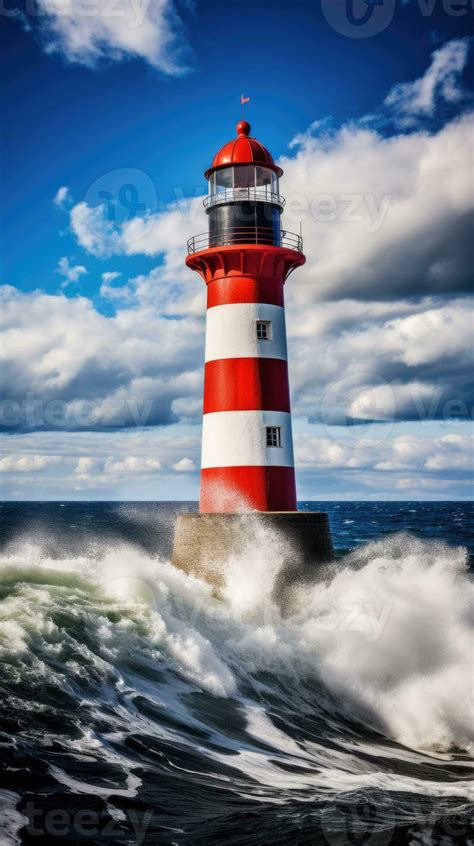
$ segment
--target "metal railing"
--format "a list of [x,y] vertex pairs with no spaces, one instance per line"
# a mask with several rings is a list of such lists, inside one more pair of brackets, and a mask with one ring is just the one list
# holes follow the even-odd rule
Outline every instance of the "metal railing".
[[280,246],[303,253],[303,241],[302,236],[282,229],[279,233],[270,228],[266,228],[259,226],[252,227],[224,228],[212,233],[201,233],[190,238],[187,243],[188,256],[213,247],[252,244],[264,244],[276,246]]
[[240,202],[244,201],[259,202],[266,202],[283,209],[285,205],[285,199],[280,195],[271,191],[267,186],[255,187],[233,188],[224,189],[205,198],[203,202],[205,208],[210,208],[214,206],[230,202]]

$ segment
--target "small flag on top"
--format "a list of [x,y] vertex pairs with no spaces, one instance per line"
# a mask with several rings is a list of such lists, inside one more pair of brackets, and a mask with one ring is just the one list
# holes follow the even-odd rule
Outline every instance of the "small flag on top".
[[243,105],[249,102],[250,101],[250,97],[244,97],[244,95],[241,95],[241,105]]

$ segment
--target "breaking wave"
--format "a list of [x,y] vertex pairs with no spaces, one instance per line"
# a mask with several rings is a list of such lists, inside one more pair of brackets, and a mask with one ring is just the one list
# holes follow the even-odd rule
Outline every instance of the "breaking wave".
[[[273,591],[279,568],[278,558],[269,554],[268,538],[255,537],[250,551],[226,563],[223,593],[217,598],[209,585],[175,569],[167,560],[121,542],[83,555],[49,554],[38,540],[24,536],[2,552],[0,563],[0,677],[2,685],[0,751],[14,771],[0,807],[7,843],[21,842],[17,833],[29,821],[23,805],[35,781],[46,795],[61,792],[89,797],[126,832],[130,829],[130,807],[169,806],[159,817],[160,843],[212,842],[217,833],[216,795],[225,806],[225,817],[242,814],[241,843],[246,843],[246,818],[253,808],[275,815],[268,818],[265,842],[280,842],[271,833],[277,812],[283,837],[317,824],[330,843],[344,843],[348,813],[357,831],[369,823],[354,812],[362,794],[372,805],[371,832],[401,826],[417,844],[428,818],[430,837],[437,819],[464,812],[471,794],[469,766],[474,749],[471,679],[474,591],[464,550],[399,533],[363,546],[315,574],[315,582],[290,585],[283,613]],[[157,842],[153,824],[141,842]],[[406,796],[412,796],[412,811],[407,810]]]

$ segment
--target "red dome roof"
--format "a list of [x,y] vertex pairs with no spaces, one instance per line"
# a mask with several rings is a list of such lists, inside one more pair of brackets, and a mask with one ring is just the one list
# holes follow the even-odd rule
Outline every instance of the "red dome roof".
[[282,169],[275,164],[272,156],[268,150],[256,139],[248,136],[251,128],[249,123],[243,120],[236,125],[237,137],[223,146],[214,158],[211,166],[205,173],[206,180],[214,170],[231,165],[256,164],[270,168],[280,177],[283,173]]

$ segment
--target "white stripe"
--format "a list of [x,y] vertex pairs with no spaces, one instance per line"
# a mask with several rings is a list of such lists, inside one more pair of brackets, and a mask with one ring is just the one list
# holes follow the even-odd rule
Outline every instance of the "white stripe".
[[[201,468],[241,466],[294,466],[291,423],[291,415],[285,412],[263,411],[246,411],[214,412],[203,415],[202,457]],[[282,447],[266,447],[266,426],[280,426]]]
[[[210,307],[207,312],[205,362],[220,359],[250,357],[260,357],[287,360],[287,350],[284,308],[270,304],[252,303],[236,303]],[[256,320],[271,321],[271,340],[257,340]]]

